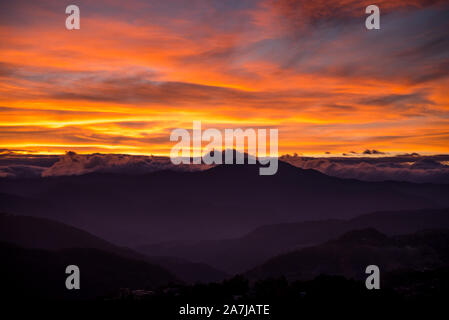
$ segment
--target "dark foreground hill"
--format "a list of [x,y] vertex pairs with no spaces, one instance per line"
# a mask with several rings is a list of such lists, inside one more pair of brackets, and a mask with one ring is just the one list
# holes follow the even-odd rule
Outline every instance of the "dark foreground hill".
[[347,278],[358,279],[366,278],[365,270],[368,265],[377,265],[383,274],[401,270],[420,271],[431,270],[449,266],[449,229],[419,231],[413,234],[390,237],[374,229],[363,229],[349,232],[336,239],[317,246],[308,247],[272,258],[260,266],[253,269],[246,274],[250,279],[258,279],[273,278],[284,276],[290,280],[310,280],[322,274],[343,276]]
[[34,217],[0,214],[0,241],[11,243],[26,248],[53,250],[51,251],[76,248],[83,249],[95,249],[114,254],[127,259],[140,260],[163,267],[172,273],[179,279],[186,282],[194,282],[199,281],[204,282],[217,281],[225,278],[226,274],[203,263],[193,263],[185,259],[161,256],[150,257],[132,250],[128,248],[115,245],[80,229],[52,220]]
[[106,173],[95,173],[78,176],[68,176],[26,179],[0,179],[0,210],[11,213],[44,217],[63,222],[93,233],[108,241],[128,245],[137,245],[164,241],[181,240],[221,239],[240,236],[261,225],[325,219],[345,219],[369,212],[385,210],[405,210],[425,208],[440,208],[449,206],[449,185],[419,184],[399,182],[366,182],[331,177],[313,170],[304,170],[280,161],[278,172],[272,176],[260,176],[258,165],[221,165],[201,172],[186,172],[160,171],[149,174],[133,175]]
[[[121,288],[152,290],[162,285],[178,282],[176,278],[169,272],[161,267],[142,261],[130,259],[97,249],[87,249],[77,248],[52,251],[37,249],[26,249],[8,243],[0,242],[0,248],[2,262],[0,269],[2,276],[2,291],[10,297],[41,299],[89,299],[115,295],[119,293]],[[65,270],[68,265],[77,265],[80,270],[80,290],[67,290],[65,286],[66,275]]]

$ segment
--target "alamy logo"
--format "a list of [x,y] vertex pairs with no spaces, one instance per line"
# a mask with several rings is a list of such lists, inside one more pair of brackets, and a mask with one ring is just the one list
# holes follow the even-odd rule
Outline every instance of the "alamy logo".
[[[245,140],[247,140],[248,164],[256,164],[257,160],[261,165],[268,165],[259,168],[259,175],[273,175],[277,172],[278,166],[278,129],[269,129],[269,137],[267,137],[267,129],[256,129],[248,128],[244,130],[240,129],[224,129],[224,136],[220,130],[212,128],[202,131],[201,126],[201,121],[193,121],[192,138],[189,131],[181,128],[173,130],[170,136],[170,141],[180,141],[171,149],[170,156],[171,162],[176,165],[183,164],[222,164],[223,157],[221,152],[213,152],[223,150],[223,138],[224,140],[224,164],[234,164],[234,141],[236,150],[235,157],[235,164],[244,164]],[[269,156],[267,153],[267,139],[269,139]],[[202,142],[209,142],[203,149]],[[196,153],[197,157],[190,157]]]
[[66,267],[65,273],[70,275],[66,278],[65,284],[67,289],[69,290],[76,289],[80,289],[80,271],[78,266],[74,265],[70,265]]
[[366,274],[370,274],[366,279],[365,284],[367,289],[369,290],[376,289],[380,289],[380,270],[378,266],[374,265],[368,265],[365,271]]
[[368,30],[371,30],[376,29],[376,30],[380,29],[380,10],[378,6],[374,5],[368,5],[370,6],[366,7],[365,12],[367,14],[371,14],[366,18],[365,23],[365,25]]
[[66,19],[66,28],[69,30],[75,30],[73,29],[79,30],[80,28],[80,10],[78,6],[76,5],[70,5],[66,7],[66,14],[70,14],[69,15]]

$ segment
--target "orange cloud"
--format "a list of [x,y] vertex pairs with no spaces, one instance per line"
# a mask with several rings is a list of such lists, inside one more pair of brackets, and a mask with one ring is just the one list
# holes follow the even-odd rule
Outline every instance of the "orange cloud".
[[24,1],[2,4],[2,14],[9,13],[0,26],[0,149],[21,149],[39,153],[62,153],[66,151],[147,154],[168,154],[171,147],[169,140],[170,130],[178,127],[191,128],[193,120],[201,120],[206,126],[221,128],[254,127],[279,127],[280,152],[315,154],[372,148],[392,152],[448,153],[449,111],[448,80],[449,46],[446,27],[449,8],[443,3],[380,1],[383,28],[376,34],[363,30],[363,3],[350,0],[331,3],[319,1],[249,1],[244,3],[201,1],[181,10],[176,5],[134,0],[125,9],[119,2],[80,2],[82,21],[80,31],[67,31],[64,26],[64,8],[56,1],[49,1],[45,7]]

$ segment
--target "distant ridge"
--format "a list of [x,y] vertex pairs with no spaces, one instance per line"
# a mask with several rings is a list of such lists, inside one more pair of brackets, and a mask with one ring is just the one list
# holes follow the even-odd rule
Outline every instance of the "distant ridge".
[[306,246],[315,245],[340,236],[346,232],[358,229],[373,228],[387,235],[396,235],[410,233],[425,229],[449,228],[449,209],[441,209],[437,210],[430,209],[424,210],[389,211],[369,213],[347,220],[338,219],[279,224],[262,226],[240,237],[230,239],[190,242],[164,243],[142,246],[136,248],[141,252],[149,254],[163,254],[181,257],[203,262],[220,267],[230,273],[243,272],[255,266],[276,255],[297,249]]
[[368,265],[375,265],[379,267],[383,275],[389,272],[400,270],[421,271],[438,268],[447,267],[449,263],[449,229],[442,229],[428,230],[400,236],[388,236],[372,228],[351,231],[334,240],[315,246],[307,247],[274,257],[246,273],[250,279],[263,279],[284,276],[291,280],[310,280],[322,274],[343,276],[347,278],[360,279],[366,278],[365,270]]
[[0,213],[0,241],[14,244],[25,248],[34,249],[42,249],[54,251],[77,248],[82,249],[95,249],[114,254],[127,259],[143,261],[163,267],[175,275],[179,279],[186,282],[195,282],[200,281],[205,282],[222,280],[228,275],[203,263],[193,263],[185,259],[161,256],[151,257],[142,254],[125,247],[120,247],[113,244],[80,229],[52,220],[41,218],[25,216],[18,216]]

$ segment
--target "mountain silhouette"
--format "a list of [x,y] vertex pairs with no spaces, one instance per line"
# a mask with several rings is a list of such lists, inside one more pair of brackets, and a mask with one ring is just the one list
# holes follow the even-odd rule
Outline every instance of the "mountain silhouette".
[[358,216],[352,219],[345,220],[339,219],[300,222],[296,223],[289,223],[261,226],[240,237],[228,239],[195,241],[187,242],[183,241],[151,244],[140,246],[135,249],[140,252],[151,255],[169,255],[206,263],[231,273],[237,273],[244,272],[274,256],[306,246],[318,244],[340,236],[352,230],[366,228],[374,228],[388,235],[395,235],[411,233],[424,229],[449,228],[449,208],[439,210],[412,210],[376,212]]
[[240,236],[261,225],[328,219],[350,218],[364,213],[385,210],[400,210],[449,207],[449,185],[418,184],[399,182],[368,182],[330,177],[314,170],[304,170],[280,161],[277,174],[270,176],[259,176],[258,165],[245,164],[219,165],[205,171],[191,172],[160,171],[149,174],[135,175],[104,173],[95,173],[78,176],[68,176],[27,179],[0,179],[0,210],[15,214],[45,217],[75,226],[113,242],[132,246],[164,241],[183,240],[220,239]]
[[278,256],[249,271],[246,275],[252,279],[260,279],[284,276],[291,280],[310,280],[322,274],[343,276],[347,278],[360,279],[366,278],[365,270],[368,265],[377,265],[383,273],[401,270],[410,270],[421,271],[443,267],[447,267],[449,262],[449,229],[430,230],[422,231],[414,234],[389,237],[371,228],[366,229],[354,230],[341,236],[337,239],[315,246],[308,247]]

